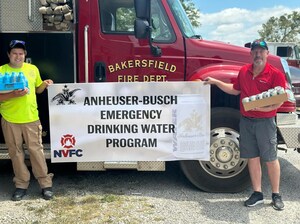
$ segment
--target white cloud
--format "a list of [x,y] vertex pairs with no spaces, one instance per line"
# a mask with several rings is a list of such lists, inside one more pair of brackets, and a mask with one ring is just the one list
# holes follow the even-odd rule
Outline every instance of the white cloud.
[[275,6],[271,8],[263,8],[256,11],[252,11],[244,9],[238,8],[229,8],[216,13],[206,14],[201,14],[200,18],[201,22],[201,27],[196,29],[196,33],[201,34],[204,39],[205,39],[222,41],[242,46],[247,42],[250,42],[255,39],[259,37],[258,30],[262,29],[262,24],[266,23],[271,16],[278,17],[286,13],[290,14],[293,11],[300,11],[300,8],[293,9],[282,6]]

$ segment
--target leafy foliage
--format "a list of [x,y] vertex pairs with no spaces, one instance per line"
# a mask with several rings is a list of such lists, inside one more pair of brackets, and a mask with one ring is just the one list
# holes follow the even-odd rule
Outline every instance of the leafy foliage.
[[262,29],[258,31],[258,32],[262,39],[272,42],[300,42],[299,36],[300,30],[300,12],[294,11],[290,14],[285,13],[285,14],[279,17],[271,17],[266,23],[262,25]]
[[[116,30],[118,31],[122,31],[126,32],[129,31],[133,31],[134,27],[133,27],[135,16],[135,12],[133,8],[118,8],[116,12],[117,21],[116,26]],[[185,11],[191,22],[194,27],[198,27],[201,25],[200,20],[200,11],[196,7],[192,0],[180,0],[181,3]]]
[[181,3],[185,11],[191,22],[194,27],[198,27],[201,26],[200,19],[200,13],[199,8],[198,10],[192,0],[180,0]]
[[119,31],[133,31],[135,16],[135,12],[133,8],[118,8],[116,12],[117,21],[119,21],[116,24],[116,30]]

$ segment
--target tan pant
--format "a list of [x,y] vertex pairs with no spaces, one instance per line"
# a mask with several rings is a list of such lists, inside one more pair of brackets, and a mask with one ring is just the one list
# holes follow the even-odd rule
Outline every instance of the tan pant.
[[19,124],[11,123],[2,118],[1,122],[3,133],[8,150],[12,163],[15,176],[13,180],[17,189],[18,188],[27,189],[29,185],[30,179],[30,173],[25,163],[25,156],[23,146],[24,141],[29,153],[32,167],[32,171],[35,177],[38,181],[41,188],[52,187],[52,180],[53,174],[48,174],[48,170],[45,158],[43,151],[42,138],[42,128],[41,124],[39,120],[31,123]]

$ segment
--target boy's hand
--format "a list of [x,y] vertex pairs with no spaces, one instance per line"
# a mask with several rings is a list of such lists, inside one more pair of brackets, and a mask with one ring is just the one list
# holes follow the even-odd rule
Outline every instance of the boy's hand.
[[49,85],[53,84],[53,81],[50,79],[46,79],[48,80],[44,80],[45,85],[46,83],[46,89]]
[[20,97],[26,95],[29,91],[29,89],[27,88],[23,88],[25,89],[21,89],[15,90],[12,92],[14,97]]

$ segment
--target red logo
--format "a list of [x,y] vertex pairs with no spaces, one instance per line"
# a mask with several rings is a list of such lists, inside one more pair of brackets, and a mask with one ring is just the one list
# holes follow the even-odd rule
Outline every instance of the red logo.
[[61,136],[61,144],[63,148],[68,148],[66,149],[74,148],[76,141],[74,136],[70,134],[66,134],[65,136],[64,134],[62,138]]

